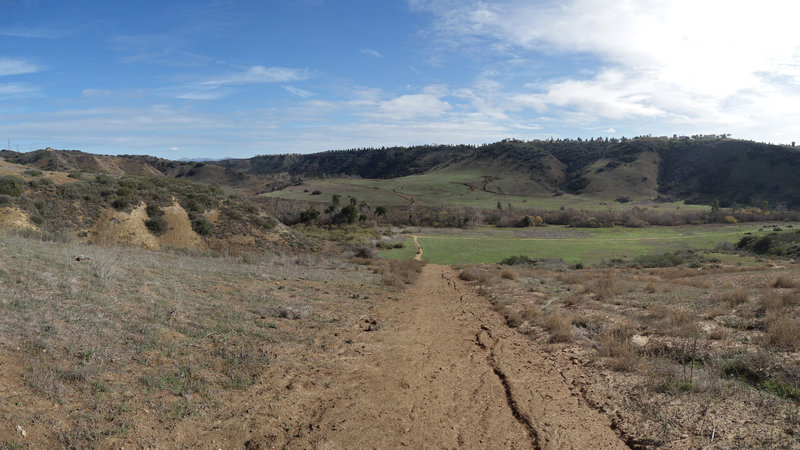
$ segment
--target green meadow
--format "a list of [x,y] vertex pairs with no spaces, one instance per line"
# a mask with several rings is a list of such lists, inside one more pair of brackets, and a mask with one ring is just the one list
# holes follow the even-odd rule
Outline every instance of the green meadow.
[[[475,230],[423,230],[416,234],[423,251],[423,260],[439,264],[496,263],[510,256],[523,255],[539,259],[560,259],[571,264],[582,263],[586,265],[594,265],[613,258],[629,259],[644,255],[659,254],[681,250],[712,250],[723,243],[735,243],[746,233],[758,233],[763,224],[693,225],[670,227],[630,228],[595,228],[587,229],[550,226],[528,229],[513,229],[483,228]],[[415,249],[413,238],[408,237],[403,249],[382,251],[381,255],[389,259],[414,257]]]

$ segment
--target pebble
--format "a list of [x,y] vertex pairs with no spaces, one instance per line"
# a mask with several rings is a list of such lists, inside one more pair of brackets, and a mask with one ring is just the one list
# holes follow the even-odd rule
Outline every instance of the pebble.
[[26,437],[27,433],[20,425],[17,425],[16,427],[16,431],[22,435],[24,437]]

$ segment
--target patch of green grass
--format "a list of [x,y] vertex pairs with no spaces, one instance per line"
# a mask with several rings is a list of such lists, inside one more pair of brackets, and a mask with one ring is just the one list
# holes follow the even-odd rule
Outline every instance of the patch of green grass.
[[[536,259],[560,259],[568,263],[598,264],[602,261],[615,258],[630,259],[647,255],[693,249],[712,249],[723,242],[736,242],[746,232],[755,232],[759,225],[750,224],[738,225],[708,225],[696,226],[635,228],[603,228],[579,229],[560,227],[545,227],[546,231],[560,230],[564,232],[563,236],[549,237],[515,237],[512,230],[480,229],[469,234],[453,235],[427,233],[418,237],[423,250],[423,257],[425,261],[441,264],[488,263],[498,262],[510,257],[521,255]],[[570,233],[581,232],[581,236],[571,237]]]

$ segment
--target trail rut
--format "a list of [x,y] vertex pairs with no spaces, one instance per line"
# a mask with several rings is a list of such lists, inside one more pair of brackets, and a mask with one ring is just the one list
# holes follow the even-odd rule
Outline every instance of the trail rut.
[[386,326],[368,337],[363,358],[348,361],[342,378],[334,381],[336,389],[318,404],[309,427],[313,432],[304,434],[290,443],[290,447],[347,448],[381,448],[405,446],[416,448],[462,447],[467,448],[626,448],[613,431],[610,420],[586,405],[578,392],[571,390],[555,363],[531,341],[507,327],[501,317],[467,285],[457,279],[455,270],[445,266],[427,265],[418,281],[399,302],[389,304],[383,314]]

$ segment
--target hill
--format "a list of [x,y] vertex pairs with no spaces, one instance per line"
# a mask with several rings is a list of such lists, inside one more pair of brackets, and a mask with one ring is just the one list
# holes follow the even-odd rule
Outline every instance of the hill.
[[[772,205],[800,206],[800,182],[795,175],[800,162],[800,152],[794,148],[719,137],[709,138],[661,138],[641,137],[632,139],[504,141],[480,146],[430,146],[332,151],[306,155],[267,155],[246,159],[221,160],[211,163],[233,170],[264,176],[280,175],[309,179],[344,178],[403,180],[415,185],[443,186],[463,185],[466,189],[462,194],[478,190],[497,194],[497,201],[503,201],[505,197],[550,197],[564,193],[610,200],[620,198],[674,200],[707,204],[717,198],[723,207],[733,204],[760,206],[765,200]],[[399,190],[393,184],[387,190],[413,197],[416,192]]]

